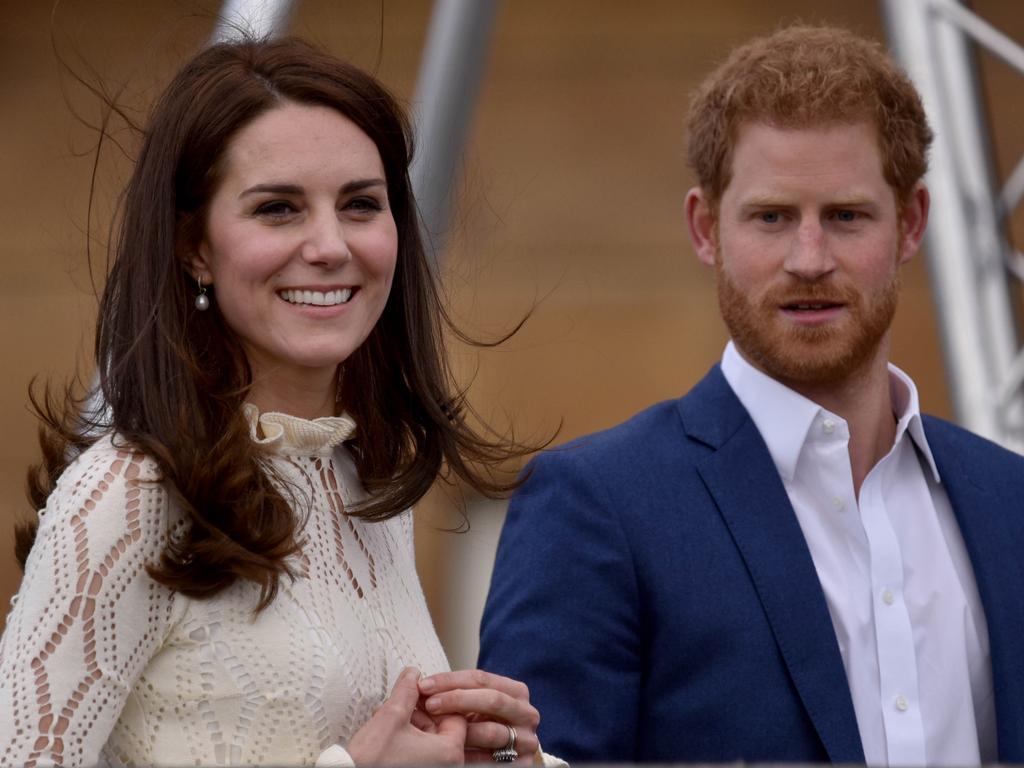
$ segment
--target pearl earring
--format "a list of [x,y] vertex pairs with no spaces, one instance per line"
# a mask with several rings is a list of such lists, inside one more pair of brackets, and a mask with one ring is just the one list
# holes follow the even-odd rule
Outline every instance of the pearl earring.
[[201,277],[197,277],[199,292],[195,299],[195,306],[198,311],[206,311],[210,306],[210,300],[206,293],[206,289],[203,284]]

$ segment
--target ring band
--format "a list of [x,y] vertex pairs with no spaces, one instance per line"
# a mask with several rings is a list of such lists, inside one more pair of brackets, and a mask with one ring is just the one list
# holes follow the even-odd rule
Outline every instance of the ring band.
[[514,727],[510,725],[506,725],[508,732],[508,742],[503,748],[497,749],[492,752],[492,759],[497,763],[506,763],[515,762],[518,758],[518,754],[516,750],[517,735]]

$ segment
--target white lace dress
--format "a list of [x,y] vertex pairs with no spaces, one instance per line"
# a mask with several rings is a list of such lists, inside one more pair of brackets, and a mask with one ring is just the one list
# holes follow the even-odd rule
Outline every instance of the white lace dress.
[[40,516],[40,529],[0,645],[0,765],[159,764],[163,765],[304,764],[347,756],[340,749],[385,698],[401,667],[412,664],[428,674],[449,668],[429,616],[414,564],[411,514],[407,512],[383,523],[367,523],[344,514],[346,505],[363,494],[351,458],[342,444],[355,427],[346,417],[306,421],[278,414],[260,414],[246,405],[254,437],[272,453],[271,462],[310,503],[296,512],[305,520],[294,582],[283,578],[278,598],[255,618],[256,588],[242,582],[207,600],[189,599],[154,582],[145,570],[183,523],[174,501],[158,482],[154,462],[103,439],[86,451],[64,473]]

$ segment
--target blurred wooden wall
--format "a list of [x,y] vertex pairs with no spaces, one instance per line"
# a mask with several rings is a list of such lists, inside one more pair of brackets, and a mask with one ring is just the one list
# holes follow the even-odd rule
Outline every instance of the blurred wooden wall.
[[[727,336],[718,315],[711,275],[697,264],[685,234],[682,201],[693,179],[685,164],[684,122],[689,92],[731,46],[793,20],[839,23],[881,39],[881,18],[875,2],[823,3],[818,0],[722,0],[716,3],[676,0],[505,0],[497,23],[445,258],[446,283],[455,317],[468,332],[487,337],[502,333],[529,311],[529,323],[510,341],[494,351],[454,350],[456,367],[473,380],[471,392],[482,413],[501,425],[513,421],[520,436],[539,438],[561,425],[557,442],[619,422],[647,404],[683,393],[718,359]],[[25,467],[37,457],[34,420],[26,408],[28,383],[35,374],[59,382],[77,370],[89,371],[95,303],[86,261],[87,229],[96,265],[105,255],[107,218],[129,162],[110,151],[101,170],[91,223],[87,209],[96,132],[83,123],[98,120],[100,106],[58,61],[58,53],[78,74],[98,75],[111,90],[125,86],[125,99],[141,112],[179,62],[206,39],[220,3],[146,0],[62,0],[51,17],[50,3],[0,2],[0,230],[3,234],[0,315],[6,371],[0,382],[3,443],[0,452],[0,616],[20,579],[11,553],[11,527],[28,510],[23,491]],[[411,99],[431,5],[427,0],[307,0],[299,3],[292,30],[378,74],[402,99]],[[950,414],[924,257],[909,265],[895,331],[893,358],[916,378],[927,411]],[[1002,65],[985,60],[983,70],[992,98],[996,158],[1004,173],[1022,152],[1021,80]],[[469,540],[431,530],[453,519],[444,496],[436,493],[422,506],[420,546],[423,576],[435,615],[442,623],[447,611],[444,576],[449,548]],[[979,0],[974,7],[1017,39],[1024,39],[1024,19],[1017,0]]]

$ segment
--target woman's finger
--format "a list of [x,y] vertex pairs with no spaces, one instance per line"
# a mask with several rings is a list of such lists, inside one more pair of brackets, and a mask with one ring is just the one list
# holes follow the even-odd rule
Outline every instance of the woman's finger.
[[437,731],[438,735],[447,736],[453,743],[460,744],[464,744],[467,732],[467,724],[465,718],[460,715],[446,715],[437,719]]
[[437,725],[433,718],[432,718],[420,709],[416,709],[412,712],[410,721],[413,726],[426,733],[437,733]]
[[419,694],[417,683],[420,678],[420,671],[413,667],[406,667],[400,672],[389,697],[381,706],[378,711],[389,711],[399,722],[408,722],[419,700]]
[[525,727],[534,731],[539,724],[540,716],[538,712],[528,701],[520,700],[500,691],[489,689],[460,689],[443,692],[429,697],[424,704],[426,711],[432,715],[451,713],[476,713],[486,716],[487,719],[507,722],[518,727]]
[[[489,752],[506,747],[509,742],[509,727],[502,723],[492,722],[481,722],[468,725],[465,743],[467,749],[478,749]],[[539,743],[535,733],[531,730],[524,728],[516,728],[516,738],[515,749],[521,755],[532,755],[539,748]]]
[[523,682],[478,669],[447,671],[422,678],[419,684],[420,691],[425,695],[429,695],[446,691],[460,689],[491,689],[500,691],[514,698],[529,699],[529,689]]

